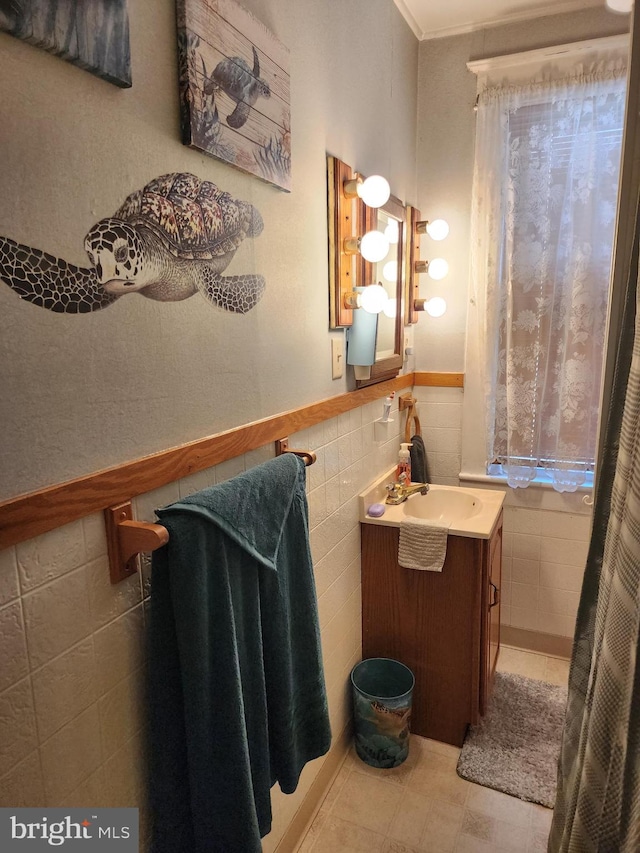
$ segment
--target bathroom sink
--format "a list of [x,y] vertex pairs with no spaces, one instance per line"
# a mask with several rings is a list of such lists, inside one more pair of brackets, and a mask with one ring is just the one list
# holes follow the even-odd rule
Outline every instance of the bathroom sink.
[[[422,519],[448,528],[449,534],[472,538],[489,539],[498,521],[506,492],[493,489],[432,485],[426,495],[416,493],[399,505],[389,505],[384,502],[387,494],[386,485],[393,481],[395,472],[394,468],[373,483],[359,496],[360,510],[360,521],[367,524],[399,527],[404,520]],[[370,516],[368,510],[374,504],[382,504],[384,508],[383,516]]]
[[450,526],[455,522],[459,522],[470,518],[480,513],[483,508],[482,499],[461,489],[445,489],[434,487],[425,495],[417,494],[411,497],[401,505],[404,515]]

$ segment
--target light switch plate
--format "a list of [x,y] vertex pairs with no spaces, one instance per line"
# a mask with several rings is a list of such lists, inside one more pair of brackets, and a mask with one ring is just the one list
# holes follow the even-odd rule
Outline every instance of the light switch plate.
[[343,377],[344,349],[344,336],[340,337],[335,337],[331,338],[332,366],[332,378],[337,379]]

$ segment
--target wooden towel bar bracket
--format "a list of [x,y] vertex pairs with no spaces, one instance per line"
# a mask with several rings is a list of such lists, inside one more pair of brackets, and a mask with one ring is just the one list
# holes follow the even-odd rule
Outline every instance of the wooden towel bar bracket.
[[301,457],[304,461],[307,467],[315,463],[317,458],[315,452],[304,450],[298,450],[290,448],[288,442],[288,437],[276,441],[276,455],[278,456],[284,453],[292,453],[297,456]]
[[[169,536],[167,529],[159,524],[133,520],[131,500],[104,510],[111,584],[119,583],[139,570],[139,554],[156,550],[168,542]],[[287,438],[276,441],[276,455],[292,453],[303,458],[307,467],[316,461],[316,454],[311,451],[290,449]]]
[[408,393],[403,394],[398,397],[398,405],[399,411],[403,411],[406,409],[413,409],[417,401],[410,392],[406,392]]
[[156,550],[168,542],[169,536],[167,529],[161,525],[152,523],[134,521],[132,517],[132,505],[129,501],[104,510],[111,584],[116,584],[135,573],[139,567],[139,554]]

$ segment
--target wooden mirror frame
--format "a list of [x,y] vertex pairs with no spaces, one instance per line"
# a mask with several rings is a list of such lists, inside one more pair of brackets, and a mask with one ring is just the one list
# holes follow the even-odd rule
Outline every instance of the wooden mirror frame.
[[[380,209],[399,221],[399,237],[397,246],[398,256],[398,274],[396,284],[396,312],[394,332],[394,354],[377,361],[372,365],[369,379],[356,381],[356,387],[360,388],[390,379],[398,375],[403,365],[404,313],[406,262],[406,210],[401,200],[391,195],[389,199]],[[359,286],[375,283],[375,265],[362,259],[356,270]],[[378,210],[364,206],[364,231],[376,229],[378,220]]]
[[[337,158],[329,155],[327,159],[328,194],[329,280],[329,324],[331,329],[350,327],[353,323],[353,310],[345,300],[346,295],[351,293],[355,287],[374,283],[374,265],[365,261],[360,254],[346,249],[345,240],[352,241],[370,230],[377,228],[378,209],[367,207],[355,194],[345,193],[345,183],[363,177]],[[381,209],[399,221],[398,261],[398,276],[396,290],[397,309],[394,332],[394,351],[393,355],[375,362],[370,368],[370,378],[366,380],[356,380],[356,387],[360,388],[394,378],[402,370],[403,360],[404,324],[407,267],[406,254],[407,215],[404,205],[397,197],[391,196],[388,201]]]
[[422,222],[420,210],[414,207],[406,206],[406,237],[405,244],[406,264],[405,281],[406,285],[405,296],[405,316],[404,320],[406,325],[412,325],[418,323],[419,313],[425,310],[425,299],[420,299],[419,292],[420,275],[428,270],[428,262],[420,260],[420,248],[421,236],[425,231],[426,221]]

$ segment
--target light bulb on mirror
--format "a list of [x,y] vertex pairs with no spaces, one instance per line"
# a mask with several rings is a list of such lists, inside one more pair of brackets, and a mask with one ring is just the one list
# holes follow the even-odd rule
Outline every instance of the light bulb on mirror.
[[434,318],[441,317],[446,312],[447,306],[445,300],[440,297],[433,297],[426,302],[424,307],[427,313]]
[[397,315],[397,298],[389,298],[384,305],[382,311],[385,316],[391,319],[395,319]]
[[374,263],[381,261],[385,258],[389,251],[389,242],[383,233],[374,230],[368,232],[361,238],[359,247],[361,255],[369,262]]
[[384,234],[390,244],[397,244],[399,240],[399,229],[398,222],[394,220],[388,221],[388,223],[384,231]]
[[633,5],[633,0],[606,0],[606,7],[611,11],[622,14],[628,14],[631,12]]
[[383,265],[382,273],[383,277],[386,281],[393,282],[397,282],[398,266],[397,261],[390,261]]
[[362,182],[357,184],[356,189],[357,194],[368,207],[374,208],[378,208],[386,204],[390,196],[390,186],[387,180],[383,177],[379,175],[371,175]]
[[381,284],[373,284],[365,287],[358,295],[358,306],[369,313],[378,314],[383,310],[388,300],[388,296],[387,292]]
[[449,224],[443,219],[436,219],[428,223],[426,227],[426,231],[432,239],[437,241],[445,239],[449,233]]
[[428,266],[428,275],[434,280],[441,280],[447,275],[449,268],[447,261],[442,258],[435,258],[430,260]]

